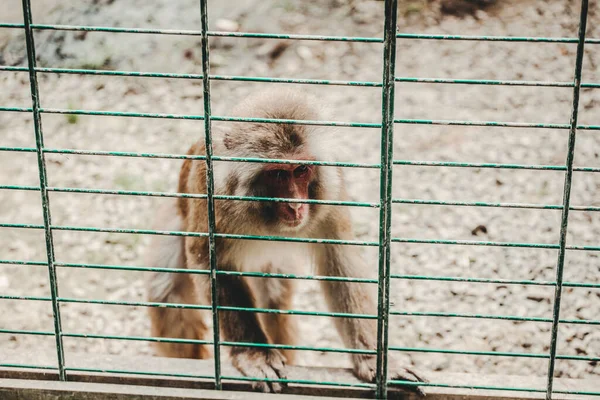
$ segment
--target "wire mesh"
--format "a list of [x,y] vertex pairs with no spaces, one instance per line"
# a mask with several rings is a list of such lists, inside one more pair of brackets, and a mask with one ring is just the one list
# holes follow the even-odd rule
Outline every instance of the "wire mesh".
[[[96,26],[35,24],[32,20],[30,0],[22,0],[24,24],[0,23],[0,28],[25,30],[28,67],[0,66],[0,71],[29,73],[32,107],[0,106],[2,112],[32,113],[36,147],[0,147],[1,152],[36,153],[40,185],[1,185],[0,190],[39,191],[42,200],[43,224],[0,223],[0,228],[18,228],[44,231],[47,261],[0,260],[0,264],[46,267],[49,275],[50,296],[0,295],[0,300],[13,300],[51,302],[54,325],[54,331],[36,331],[20,329],[0,329],[1,334],[52,336],[55,340],[57,367],[40,365],[0,363],[0,367],[56,370],[61,381],[68,380],[68,371],[79,371],[184,377],[213,380],[216,389],[222,389],[221,380],[257,381],[265,379],[221,375],[221,346],[241,346],[356,354],[372,354],[377,356],[376,382],[359,384],[282,379],[266,381],[367,388],[374,389],[376,398],[387,398],[387,387],[394,384],[542,393],[551,400],[553,392],[600,396],[600,392],[553,390],[555,360],[581,360],[599,362],[600,357],[557,354],[559,324],[600,325],[600,320],[560,318],[561,292],[566,287],[600,288],[596,283],[563,281],[566,250],[600,251],[600,246],[567,245],[567,229],[570,211],[600,211],[598,206],[571,206],[570,199],[573,172],[600,172],[600,167],[573,167],[576,130],[600,130],[600,125],[578,125],[579,96],[581,88],[600,88],[600,83],[581,82],[584,45],[600,44],[600,39],[586,38],[588,0],[582,0],[578,37],[528,37],[417,34],[396,32],[398,0],[385,0],[384,37],[369,37],[209,31],[208,26],[207,0],[200,0],[201,30],[148,29]],[[215,225],[214,202],[224,200],[249,201],[290,201],[290,199],[218,195],[214,193],[213,162],[298,163],[294,160],[263,159],[213,156],[212,151],[211,121],[276,123],[375,129],[381,131],[381,157],[379,163],[308,161],[304,164],[380,170],[380,202],[310,200],[301,202],[337,206],[379,208],[379,237],[378,241],[280,237],[218,233]],[[396,76],[396,39],[552,43],[577,43],[573,82],[558,81],[416,78]],[[383,69],[381,82],[215,75],[210,74],[210,37],[221,37],[373,43],[382,45]],[[414,119],[394,118],[395,83],[418,83],[573,88],[571,119],[568,124],[556,123]],[[393,156],[393,140],[395,124],[474,126],[569,130],[566,165],[545,165],[396,160]],[[46,30],[196,36],[201,39],[202,74],[194,74],[37,67],[33,32],[37,30]],[[382,120],[377,123],[246,118],[212,115],[210,81],[261,82],[312,85],[382,88]],[[392,169],[394,165],[438,167],[508,169],[565,172],[563,204],[541,204],[443,201],[397,198],[392,197]],[[46,108],[41,105],[37,77],[39,73],[186,79],[200,79],[203,83],[203,115]],[[403,238],[391,235],[391,207],[398,204],[561,210],[561,226],[559,242],[555,244]],[[59,114],[191,120],[204,121],[206,154],[201,156],[135,152],[84,150],[44,147],[42,114]],[[207,167],[207,194],[56,187],[47,185],[46,154],[71,154],[99,156],[205,160]],[[390,270],[390,247],[394,243],[510,247],[558,250],[556,278],[550,281],[494,279],[392,274]],[[49,192],[101,194],[206,199],[208,208],[208,233],[57,225],[51,223]],[[378,247],[378,279],[219,270],[215,244],[215,238],[277,241]],[[390,309],[390,280],[420,280],[493,284],[544,286],[555,288],[552,318],[483,314],[401,311]],[[550,352],[545,353],[457,350],[435,348],[390,346],[388,342],[388,321],[390,315],[523,321],[551,324]],[[98,232],[208,237],[210,270],[139,267],[133,266],[56,262],[52,234],[57,231]],[[378,285],[378,315],[219,306],[217,292],[217,279],[219,275],[361,283]],[[368,319],[377,319],[378,337],[376,349],[356,349],[235,342],[220,340],[219,310]],[[479,385],[450,385],[439,383],[415,383],[388,379],[387,371],[389,351],[548,359],[547,384],[545,389]],[[114,301],[61,297],[58,292],[57,268],[113,270],[202,274],[211,276],[211,306],[140,301]],[[213,340],[202,340],[66,332],[62,329],[60,307],[61,303],[75,303],[210,310],[213,316]],[[68,367],[63,342],[64,337],[213,345],[215,357],[213,376]]]

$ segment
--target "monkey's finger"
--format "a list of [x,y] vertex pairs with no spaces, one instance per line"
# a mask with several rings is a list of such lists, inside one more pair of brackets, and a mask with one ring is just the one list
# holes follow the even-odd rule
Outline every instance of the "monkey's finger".
[[[401,371],[397,372],[392,380],[402,380],[412,382],[424,382],[424,380],[415,373],[409,369],[401,368]],[[425,397],[426,395],[424,391],[420,387],[411,385],[404,385],[400,384],[399,386],[408,391],[415,393],[421,397]]]
[[262,392],[267,393],[271,392],[271,390],[267,382],[254,382],[252,385],[253,390],[259,391]]
[[428,382],[427,380],[418,374],[414,371],[408,368],[401,368],[401,371],[398,372],[397,375],[400,379],[415,382]]
[[424,382],[429,382],[428,379],[424,378],[420,373],[418,375],[414,370],[407,368],[404,369],[410,374],[415,377],[417,381]]
[[[269,381],[268,383],[270,390],[274,393],[279,393],[282,391],[283,387],[282,388],[282,383],[273,381]],[[275,370],[271,368],[267,368],[265,372],[266,377],[271,380],[275,380],[280,378]]]

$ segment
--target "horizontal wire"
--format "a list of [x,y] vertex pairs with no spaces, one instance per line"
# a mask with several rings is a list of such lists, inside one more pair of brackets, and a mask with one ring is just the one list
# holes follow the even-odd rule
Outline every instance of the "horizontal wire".
[[32,108],[28,107],[12,107],[0,106],[0,113],[1,111],[8,112],[32,112]]
[[[367,207],[371,207],[375,208],[379,207],[379,203],[358,202],[348,201],[323,200],[290,198],[241,196],[221,195],[213,195],[214,199],[219,200],[249,201],[264,202],[282,202],[291,203],[314,204],[344,206]],[[128,195],[143,196],[164,197],[187,198],[192,198],[207,199],[207,194],[196,194],[169,192],[139,191],[115,190],[99,189],[77,188],[53,187],[47,187],[48,191],[68,193],[102,194],[119,195]],[[4,189],[1,185],[0,189]]]
[[415,352],[424,353],[444,354],[465,355],[485,356],[504,357],[531,358],[537,358],[548,359],[550,354],[534,353],[503,352],[493,351],[482,351],[460,350],[433,348],[429,348],[389,346],[389,351]]
[[56,267],[77,268],[98,269],[131,271],[144,272],[155,272],[180,273],[206,275],[210,274],[210,270],[193,269],[183,268],[170,268],[148,267],[128,266],[114,265],[96,264],[74,263],[55,262]]
[[219,306],[217,308],[224,311],[237,311],[259,313],[290,315],[296,315],[313,316],[324,317],[345,318],[368,319],[377,319],[377,315],[352,313],[330,312],[313,311],[272,309],[268,308],[248,307]]
[[241,276],[261,278],[291,279],[325,281],[332,281],[356,283],[365,283],[374,284],[378,283],[378,279],[357,278],[351,277],[331,276],[309,275],[301,275],[277,273],[247,272],[235,271],[218,270],[217,275]]
[[[503,127],[547,129],[561,129],[566,130],[570,128],[570,124],[549,123],[510,122],[496,121],[441,120],[427,119],[395,119],[393,123],[402,124],[431,125],[458,126]],[[381,128],[381,123],[329,121],[259,118],[224,116],[211,116],[211,120],[218,121],[256,123],[271,123],[297,125],[328,126],[368,128]],[[74,110],[50,108],[40,108],[39,113],[103,116],[134,117],[145,118],[173,119],[190,120],[204,120],[204,115],[154,113],[129,112],[109,111],[102,111],[75,109]],[[31,111],[31,108],[13,107],[0,107],[0,111],[13,111],[22,112]],[[578,125],[576,129],[587,130],[600,130],[600,125]]]
[[232,347],[232,346],[275,349],[288,350],[311,351],[356,354],[376,354],[376,350],[358,349],[335,348],[323,347],[317,347],[279,344],[263,343],[240,342],[221,341],[219,345]]
[[4,334],[25,335],[46,336],[54,336],[55,334],[54,332],[46,331],[21,330],[16,329],[0,329],[0,334]]
[[[557,282],[551,281],[518,280],[502,279],[474,278],[466,277],[433,276],[415,275],[407,275],[393,274],[389,276],[393,279],[412,280],[439,281],[448,281],[453,282],[474,283],[501,284],[509,284],[531,286],[555,286]],[[600,284],[598,284],[599,288]]]
[[26,364],[4,363],[0,363],[0,368],[13,368],[34,369],[54,370],[58,371],[58,367],[49,366],[45,366]]
[[12,295],[8,295],[0,294],[0,299],[3,300],[9,300],[30,301],[51,301],[51,297],[30,296]]
[[[507,242],[485,241],[455,240],[431,239],[401,238],[397,237],[390,240],[394,243],[421,244],[460,245],[475,246],[505,247],[526,248],[553,249],[559,249],[559,244],[535,243]],[[568,250],[591,251],[600,251],[600,246],[592,246],[570,245],[565,248]]]
[[[468,35],[428,34],[397,33],[395,38],[404,39],[466,41],[526,42],[545,43],[578,43],[579,39],[575,37],[540,37],[518,36]],[[135,28],[117,27],[74,25],[46,24],[31,24],[32,29],[45,30],[85,31],[124,33],[153,34],[199,36],[203,33],[199,30],[184,30],[149,28]],[[285,34],[241,32],[207,31],[208,36],[247,38],[282,39],[297,40],[333,41],[354,42],[383,43],[383,39],[378,37],[356,37],[325,35]],[[24,28],[24,24],[8,23],[0,23],[0,28]],[[593,44],[600,44],[600,39],[592,38],[586,38],[584,43]]]
[[430,387],[451,388],[460,389],[483,390],[500,390],[505,391],[528,392],[546,392],[546,389],[525,388],[521,387],[497,386],[485,385],[472,385],[450,384],[441,383],[423,382],[417,382],[401,380],[389,380],[388,385],[416,386],[421,387]]
[[[530,209],[540,209],[561,210],[563,206],[561,205],[548,204],[514,203],[503,203],[481,202],[455,201],[433,200],[409,199],[393,198],[392,201],[395,204],[424,205],[455,206],[480,207],[507,208]],[[596,207],[589,207],[594,210]],[[571,209],[575,209],[575,207],[571,207]],[[600,211],[600,207],[598,207]]]
[[492,168],[515,169],[542,170],[547,170],[566,171],[566,167],[561,165],[543,165],[521,164],[490,163],[472,163],[464,162],[442,161],[431,161],[409,160],[393,160],[394,165],[422,166],[441,167],[458,167],[481,168]]
[[[556,204],[508,203],[476,202],[432,200],[412,199],[402,199],[396,198],[391,201],[395,204],[428,205],[453,206],[484,207],[522,209],[540,209],[561,210],[563,206]],[[196,194],[169,192],[141,191],[133,191],[106,189],[80,188],[54,187],[47,187],[48,191],[74,193],[147,196],[160,197],[193,198],[198,198],[202,199],[206,198],[206,194]],[[243,196],[214,195],[214,199],[221,200],[252,201],[263,202],[269,201],[280,202],[315,204],[379,208],[379,203],[364,202],[323,200],[274,198]],[[0,185],[0,190],[9,190],[40,191],[39,187],[35,186],[13,185]],[[600,206],[571,206],[569,210],[595,212],[600,211]]]
[[[474,85],[504,86],[562,87],[569,88],[574,86],[573,82],[555,81],[535,81],[513,80],[432,78],[426,77],[398,77],[394,80],[399,83],[453,84]],[[316,79],[248,76],[230,75],[209,75],[209,80],[222,81],[230,81],[276,83],[300,84],[368,87],[382,87],[382,82]],[[107,76],[122,76],[181,79],[204,79],[203,74],[195,74],[133,71],[115,70],[85,69],[38,67],[34,71],[44,73],[88,75]],[[15,72],[29,72],[28,67],[10,66],[1,65],[0,71]],[[586,88],[600,88],[600,83],[589,82],[580,84]]]
[[[443,312],[436,312],[404,311],[391,310],[389,314],[398,316],[419,317],[434,317],[457,318],[487,319],[492,320],[505,320],[514,321],[551,323],[553,318],[529,317],[506,315],[478,314]],[[562,319],[558,322],[565,324],[600,325],[600,320],[567,319]]]
[[477,314],[442,312],[432,312],[404,311],[390,310],[390,315],[414,317],[434,317],[457,318],[487,319],[492,320],[505,320],[514,321],[551,323],[553,318],[531,317],[527,317],[507,315]]
[[210,310],[213,308],[207,305],[189,304],[176,303],[164,302],[165,303],[157,302],[139,301],[103,300],[89,299],[67,298],[58,297],[58,301],[66,303],[92,304],[103,305],[137,306],[157,308],[165,308],[188,309]]
[[[382,124],[376,123],[346,122],[340,121],[310,120],[284,119],[264,118],[244,117],[222,116],[211,116],[211,120],[216,121],[255,123],[267,123],[297,125],[324,126],[354,127],[369,128],[380,128]],[[52,114],[69,114],[80,115],[103,116],[135,117],[144,118],[174,119],[191,120],[205,120],[203,115],[180,114],[158,113],[124,112],[116,111],[99,111],[95,110],[48,108],[40,108],[38,112]]]
[[559,248],[558,244],[531,243],[509,242],[482,241],[460,240],[427,239],[406,238],[395,237],[390,240],[394,243],[423,244],[432,244],[455,245],[483,246],[500,247],[538,248],[549,249],[557,249]]
[[[421,244],[482,246],[497,247],[533,248],[546,249],[558,249],[558,244],[536,243],[508,242],[482,241],[402,238],[395,237],[390,240],[394,243]],[[224,239],[251,240],[319,244],[347,245],[364,246],[378,246],[378,243],[373,241],[345,240],[272,236],[237,234],[215,233],[215,237]],[[77,226],[62,226],[52,225],[50,229],[65,231],[93,232],[160,235],[173,236],[205,237],[209,234],[202,232],[167,231],[144,229],[116,228],[87,227]],[[36,224],[0,223],[0,228],[10,228],[43,229],[42,225]],[[590,251],[600,251],[600,246],[574,245],[566,246],[567,250]]]
[[[558,165],[509,164],[495,163],[474,163],[443,161],[394,160],[394,165],[414,166],[454,167],[471,168],[523,169],[530,170],[549,170],[564,171],[566,167]],[[205,155],[193,155],[137,152],[127,152],[95,150],[61,149],[43,149],[44,153],[57,154],[64,154],[87,155],[153,158],[206,160]],[[241,157],[213,156],[212,160],[223,162],[275,163],[288,164],[299,164],[325,166],[359,168],[380,168],[380,164],[362,163],[354,163],[327,161],[299,160],[283,159],[273,159],[249,157]],[[25,152],[34,152],[36,148],[26,147],[0,147],[0,151]],[[600,167],[574,167],[574,171],[581,172],[600,172]]]
[[61,336],[84,339],[103,339],[116,340],[137,341],[141,341],[159,343],[169,343],[192,344],[212,344],[212,341],[193,339],[167,338],[160,337],[142,336],[114,335],[92,334],[83,333],[61,332]]

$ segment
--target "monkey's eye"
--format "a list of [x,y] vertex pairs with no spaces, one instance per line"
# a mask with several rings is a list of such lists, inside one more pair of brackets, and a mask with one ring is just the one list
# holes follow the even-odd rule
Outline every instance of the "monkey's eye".
[[300,165],[302,166],[298,166],[294,171],[294,177],[301,177],[306,175],[309,171],[309,167],[305,165]]
[[274,180],[278,180],[281,181],[286,179],[290,176],[289,175],[288,171],[282,170],[271,170],[267,172],[269,177],[270,178]]

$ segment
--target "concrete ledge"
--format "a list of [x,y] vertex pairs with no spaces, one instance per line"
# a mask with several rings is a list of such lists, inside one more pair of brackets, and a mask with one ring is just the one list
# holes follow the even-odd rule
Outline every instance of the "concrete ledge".
[[[154,372],[158,375],[138,375],[121,373],[68,371],[68,382],[57,382],[57,372],[37,369],[0,368],[0,400],[73,400],[77,399],[92,400],[155,400],[204,399],[208,400],[231,399],[263,399],[274,398],[305,399],[318,397],[374,398],[373,390],[364,388],[300,384],[290,384],[284,395],[267,395],[258,393],[240,392],[250,390],[250,382],[223,380],[223,391],[214,391],[212,380],[163,376],[159,374],[180,374],[214,376],[213,360],[193,360],[137,356],[127,358],[118,356],[68,353],[67,364],[69,368],[96,369],[107,371],[135,371]],[[528,377],[429,372],[425,371],[429,380],[434,383],[453,385],[528,388],[545,389],[546,380],[542,377]],[[546,394],[499,390],[489,390],[431,387],[424,387],[428,400],[468,400],[544,399]],[[348,369],[315,367],[311,368],[289,366],[288,378],[292,380],[356,384],[360,383]],[[584,391],[600,391],[600,378],[578,380],[557,378],[554,385],[555,390]],[[1,355],[0,362],[18,364],[55,365],[55,361],[48,355],[13,353]],[[413,399],[418,397],[395,388],[390,388],[390,399]],[[600,399],[596,396],[554,394],[553,400]],[[229,363],[222,362],[222,376],[241,376]]]

